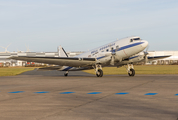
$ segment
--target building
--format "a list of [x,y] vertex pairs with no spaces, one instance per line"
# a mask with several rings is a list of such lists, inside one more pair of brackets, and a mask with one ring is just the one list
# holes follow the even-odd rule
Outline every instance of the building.
[[147,52],[150,53],[147,55],[151,57],[156,56],[160,56],[171,55],[171,56],[166,58],[152,61],[149,62],[149,64],[160,64],[158,65],[167,64],[178,64],[178,51],[149,51],[151,52]]
[[[24,66],[34,64],[39,64],[37,63],[36,63],[25,61],[16,60],[8,59],[9,57],[14,56],[30,56],[45,57],[60,57],[59,54],[59,52],[0,52],[0,66]],[[84,52],[80,51],[78,52],[67,52],[67,53],[69,57],[73,57],[78,55]]]
[[[25,61],[16,60],[6,59],[12,56],[30,56],[47,57],[60,57],[59,55],[59,51],[57,52],[0,52],[0,66],[23,66],[36,64],[40,65],[44,65],[42,64]],[[149,56],[151,57],[156,56],[160,56],[171,55],[170,57],[162,59],[151,61],[147,61],[149,62],[145,64],[149,64],[159,65],[166,64],[178,64],[178,51],[150,51],[148,55]],[[84,51],[76,51],[78,52],[72,51],[74,52],[67,52],[67,54],[69,57],[73,57],[78,55],[82,53],[84,53]]]

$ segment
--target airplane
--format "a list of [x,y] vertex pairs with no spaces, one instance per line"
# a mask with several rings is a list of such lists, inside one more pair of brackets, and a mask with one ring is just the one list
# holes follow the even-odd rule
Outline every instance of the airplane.
[[103,72],[102,67],[109,66],[115,66],[120,67],[124,65],[126,66],[127,65],[126,69],[128,73],[129,76],[135,76],[135,71],[133,65],[133,63],[142,61],[146,61],[152,59],[152,60],[169,57],[171,56],[164,56],[148,57],[148,52],[142,51],[148,46],[148,42],[146,40],[142,40],[141,38],[137,36],[132,36],[134,37],[129,37],[112,42],[99,47],[86,52],[74,57],[68,57],[68,56],[64,49],[61,46],[58,52],[60,57],[52,57],[24,56],[13,56],[8,59],[23,60],[21,61],[36,62],[40,63],[53,64],[57,66],[42,68],[38,69],[41,70],[53,70],[66,71],[63,76],[68,76],[69,71],[83,70],[90,69],[94,69],[97,77],[101,77],[103,76]]

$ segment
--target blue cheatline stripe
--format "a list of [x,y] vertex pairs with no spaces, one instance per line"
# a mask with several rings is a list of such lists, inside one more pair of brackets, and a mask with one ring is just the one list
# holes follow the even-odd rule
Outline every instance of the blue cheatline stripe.
[[68,67],[64,69],[61,71],[66,71],[74,67]]
[[133,59],[139,56],[134,56],[129,58],[129,59]]
[[95,59],[99,60],[97,59],[101,59],[107,56],[102,56]]
[[116,95],[121,95],[130,94],[128,92],[125,92],[121,93],[116,93]]
[[11,93],[21,93],[25,91],[15,91],[13,92],[8,92]]
[[144,95],[155,95],[159,93],[157,93],[147,93]]
[[33,93],[39,94],[46,93],[50,93],[47,91],[42,91],[40,92],[35,92]]
[[92,92],[90,93],[86,93],[89,94],[99,94],[103,92]]
[[178,96],[178,94],[175,94],[175,96]]
[[136,43],[125,46],[122,47],[117,50],[118,51],[122,50],[133,47],[141,44],[145,42],[138,42],[140,43]]
[[76,93],[74,92],[63,92],[61,93],[59,94],[67,94]]
[[[119,51],[129,48],[139,45],[145,42],[138,42],[140,43],[129,44],[131,45],[124,46],[118,49],[117,51]],[[97,59],[101,59],[105,57],[106,56],[100,56],[102,57],[98,57]],[[139,56],[135,56],[128,59],[132,59]],[[117,49],[112,50],[115,52],[116,50]]]

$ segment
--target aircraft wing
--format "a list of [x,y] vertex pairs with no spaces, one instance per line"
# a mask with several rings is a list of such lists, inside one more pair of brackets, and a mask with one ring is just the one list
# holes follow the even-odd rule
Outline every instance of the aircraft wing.
[[148,60],[150,61],[159,59],[163,59],[171,56],[172,55],[167,55],[163,56],[151,56],[153,57],[148,56]]
[[23,60],[21,61],[36,62],[40,63],[53,64],[63,66],[78,67],[82,67],[91,66],[95,64],[96,63],[96,59],[94,58],[82,58],[66,57],[37,57],[21,56],[13,56],[8,59]]

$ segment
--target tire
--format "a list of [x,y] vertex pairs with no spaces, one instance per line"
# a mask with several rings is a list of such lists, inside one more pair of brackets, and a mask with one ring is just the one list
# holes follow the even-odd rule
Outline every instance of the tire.
[[98,77],[102,77],[103,75],[103,71],[100,69],[98,69],[98,73],[95,75]]
[[130,69],[130,72],[127,74],[130,76],[134,76],[135,74],[135,70],[134,69]]
[[64,76],[68,76],[68,73],[64,73]]

